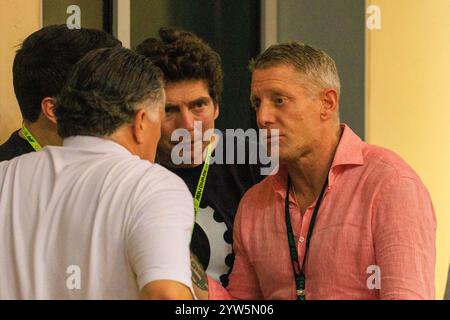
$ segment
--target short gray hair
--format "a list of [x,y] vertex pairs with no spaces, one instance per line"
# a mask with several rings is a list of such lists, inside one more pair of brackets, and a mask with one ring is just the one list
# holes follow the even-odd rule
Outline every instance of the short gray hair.
[[293,66],[305,79],[305,89],[315,92],[319,89],[332,88],[336,91],[339,97],[340,91],[340,81],[335,61],[324,51],[305,44],[301,42],[290,42],[286,43],[273,45],[255,59],[250,62],[250,68],[251,72],[257,70],[271,67],[282,64]]

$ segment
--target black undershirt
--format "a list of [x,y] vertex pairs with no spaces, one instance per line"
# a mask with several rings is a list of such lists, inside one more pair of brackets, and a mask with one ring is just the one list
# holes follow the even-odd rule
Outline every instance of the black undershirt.
[[28,142],[28,141],[20,137],[19,130],[16,130],[4,144],[0,145],[0,161],[10,160],[18,156],[35,151]]

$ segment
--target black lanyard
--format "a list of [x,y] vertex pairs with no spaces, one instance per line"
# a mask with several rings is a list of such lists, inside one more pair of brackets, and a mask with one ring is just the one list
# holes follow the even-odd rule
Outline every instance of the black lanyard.
[[317,214],[319,210],[328,181],[328,175],[327,177],[320,194],[315,206],[311,219],[308,231],[306,242],[306,247],[302,265],[300,269],[300,264],[298,258],[298,254],[293,232],[291,223],[289,207],[289,193],[290,189],[291,181],[290,177],[288,177],[288,183],[286,192],[285,205],[285,215],[289,248],[296,285],[297,293],[297,300],[306,300],[305,291],[305,280],[304,267],[308,252],[310,241],[315,223]]

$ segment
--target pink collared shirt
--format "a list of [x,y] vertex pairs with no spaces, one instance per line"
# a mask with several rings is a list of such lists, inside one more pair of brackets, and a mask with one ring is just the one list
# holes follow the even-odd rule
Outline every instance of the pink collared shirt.
[[[329,175],[329,184],[318,213],[305,266],[306,282],[306,299],[434,299],[435,239],[436,223],[434,211],[428,191],[418,176],[399,156],[388,150],[365,143],[346,125],[342,125],[343,133],[335,155]],[[296,289],[287,239],[284,207],[287,183],[287,171],[281,167],[277,175],[269,176],[246,193],[241,201],[234,225],[234,246],[236,257],[227,291],[215,282],[210,281],[210,299],[296,299]],[[301,265],[304,257],[308,229],[315,203],[309,207],[302,218],[295,197],[291,191],[289,197],[291,220]]]

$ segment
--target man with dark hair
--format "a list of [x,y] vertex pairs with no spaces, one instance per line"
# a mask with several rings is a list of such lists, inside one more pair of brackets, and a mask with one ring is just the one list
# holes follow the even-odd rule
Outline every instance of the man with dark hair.
[[57,96],[65,82],[71,69],[85,54],[94,49],[121,46],[121,42],[104,31],[84,28],[77,30],[69,30],[66,25],[52,25],[35,32],[25,39],[21,47],[16,54],[13,65],[13,80],[15,93],[23,119],[22,129],[15,131],[11,136],[0,148],[0,161],[7,160],[28,152],[37,151],[47,145],[61,145],[61,139],[56,132],[56,119],[54,115],[54,103],[53,98]]
[[183,181],[165,168],[153,163],[161,133],[161,121],[164,116],[165,98],[162,73],[145,57],[127,49],[119,47],[98,49],[89,53],[76,64],[71,75],[56,101],[55,113],[59,135],[63,138],[63,146],[47,146],[40,152],[27,154],[0,163],[0,240],[0,299],[134,299],[138,298],[163,299],[192,299],[192,291],[189,244],[192,232],[193,214],[192,197]]
[[[269,131],[267,142],[279,144],[280,170],[249,190],[242,199],[235,222],[234,239],[236,259],[227,290],[233,297],[243,299],[295,299],[299,300],[352,299],[434,299],[435,242],[436,222],[433,206],[428,192],[422,181],[408,164],[393,152],[364,142],[346,125],[340,123],[339,110],[340,82],[336,65],[332,58],[321,50],[299,42],[291,42],[271,46],[252,63],[251,100],[256,112],[258,126]],[[210,298],[223,298],[227,293],[220,285],[210,285]]]
[[[162,123],[162,136],[158,148],[158,161],[185,181],[196,200],[196,221],[192,238],[191,249],[210,276],[220,281],[226,287],[234,259],[232,248],[232,226],[239,201],[246,190],[260,180],[259,166],[247,163],[237,164],[236,158],[242,156],[233,148],[234,161],[220,161],[229,157],[227,145],[237,137],[219,133],[208,135],[214,128],[214,122],[219,114],[219,107],[222,90],[222,69],[219,55],[197,36],[190,32],[165,28],[160,28],[159,37],[147,39],[136,48],[138,52],[150,58],[162,71],[166,79],[166,116]],[[187,145],[188,156],[186,161],[180,163],[174,153],[179,141],[173,141],[172,137],[183,130],[191,140]]]

